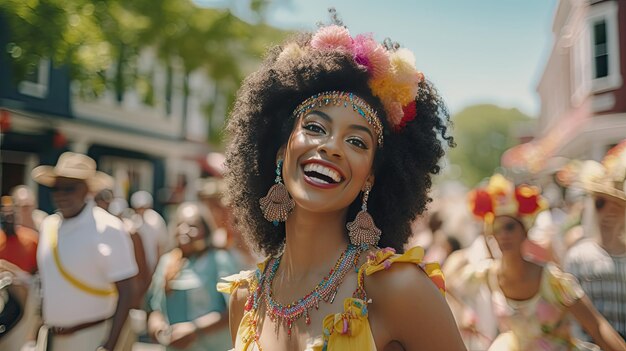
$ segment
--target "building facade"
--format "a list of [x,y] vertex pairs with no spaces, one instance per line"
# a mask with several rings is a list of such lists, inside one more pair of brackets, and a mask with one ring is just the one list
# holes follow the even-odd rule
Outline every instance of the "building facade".
[[623,81],[626,74],[626,0],[560,0],[553,20],[552,33],[553,38],[551,51],[537,88],[541,103],[541,107],[535,139],[506,151],[502,158],[502,165],[506,168],[530,174],[549,173],[568,159],[589,159],[600,160],[609,148],[626,137],[626,86]]
[[[44,58],[35,71],[24,79],[17,79],[12,73],[10,55],[0,55],[0,144],[2,168],[1,193],[6,195],[15,185],[26,184],[37,190],[40,208],[49,212],[53,209],[46,188],[36,186],[30,178],[30,171],[39,164],[55,164],[60,154],[68,150],[87,154],[97,161],[99,169],[113,176],[115,180],[114,194],[127,199],[135,190],[146,190],[154,194],[156,209],[163,209],[166,205],[196,198],[195,180],[202,175],[206,156],[212,149],[206,142],[209,128],[203,109],[207,100],[214,98],[214,85],[202,71],[185,74],[183,68],[175,62],[166,67],[157,59],[157,54],[146,48],[138,55],[136,66],[139,73],[151,80],[148,84],[151,88],[149,102],[140,85],[128,87],[121,95],[109,89],[96,97],[85,97],[78,82],[72,81],[68,67],[56,67]],[[10,43],[7,27],[0,18],[0,48]],[[116,74],[113,70],[105,74]]]

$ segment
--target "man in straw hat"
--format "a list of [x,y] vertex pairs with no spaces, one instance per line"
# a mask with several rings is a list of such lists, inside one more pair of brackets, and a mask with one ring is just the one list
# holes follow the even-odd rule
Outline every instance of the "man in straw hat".
[[128,314],[133,296],[133,278],[138,271],[134,256],[132,243],[120,220],[95,205],[89,198],[101,189],[111,186],[112,180],[110,176],[96,170],[96,161],[85,155],[67,152],[60,156],[56,166],[38,166],[31,173],[35,181],[51,189],[53,202],[59,212],[46,218],[42,223],[37,258],[41,276],[42,292],[42,316],[44,325],[40,331],[37,343],[37,349],[53,351],[80,350],[113,350]]
[[[626,140],[623,141],[608,151],[601,164],[594,161],[587,161],[583,164],[579,174],[581,184],[593,200],[593,214],[587,222],[583,224],[585,228],[585,238],[576,243],[567,253],[563,261],[565,270],[574,274],[580,281],[582,287],[600,313],[605,317],[622,338],[626,338],[626,232],[625,228],[626,204],[625,184],[626,174]],[[581,337],[590,338],[581,333]]]

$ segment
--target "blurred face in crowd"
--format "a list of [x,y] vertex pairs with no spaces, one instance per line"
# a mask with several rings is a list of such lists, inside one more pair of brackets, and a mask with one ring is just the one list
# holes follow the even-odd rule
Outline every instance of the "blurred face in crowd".
[[55,185],[51,188],[52,194],[52,199],[56,207],[66,219],[78,215],[85,205],[88,192],[88,188],[86,182],[82,180],[70,178],[58,177],[56,180]]
[[626,202],[617,199],[610,196],[599,194],[594,197],[596,213],[597,215],[598,223],[603,227],[615,228],[617,226],[624,226],[625,210]]
[[175,236],[179,247],[182,251],[184,256],[190,256],[196,253],[204,251],[208,247],[207,240],[208,234],[206,228],[197,212],[196,212],[191,208],[185,208],[180,215],[175,231]]
[[493,234],[497,242],[501,252],[505,254],[508,252],[520,252],[522,245],[526,238],[526,232],[521,223],[512,217],[504,216],[499,216],[495,218],[493,225]]
[[28,219],[32,217],[32,214],[36,207],[35,202],[36,204],[35,198],[33,194],[28,188],[24,187],[19,187],[13,194],[15,210],[16,220],[16,224],[21,224],[28,220]]
[[12,204],[2,204],[0,215],[0,224],[1,228],[5,233],[7,235],[11,235],[15,234],[15,215],[14,208]]
[[109,189],[105,189],[101,191],[94,197],[94,200],[97,206],[103,209],[108,210],[109,207],[114,197],[113,192]]

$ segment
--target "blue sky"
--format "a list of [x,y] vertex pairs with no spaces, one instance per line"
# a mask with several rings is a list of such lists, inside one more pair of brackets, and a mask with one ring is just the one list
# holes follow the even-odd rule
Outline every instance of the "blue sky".
[[[437,86],[447,102],[452,113],[458,112],[466,106],[479,103],[493,103],[506,108],[517,108],[533,117],[539,112],[539,100],[535,90],[552,44],[551,27],[557,0],[477,0],[389,0],[383,1],[359,0],[276,0],[269,8],[267,22],[280,28],[313,30],[317,21],[328,21],[327,9],[334,6],[352,34],[371,32],[380,41],[388,37],[413,51],[416,55],[418,68]],[[207,5],[226,2],[211,0],[196,0]],[[234,1],[229,4],[246,3],[245,1]]]

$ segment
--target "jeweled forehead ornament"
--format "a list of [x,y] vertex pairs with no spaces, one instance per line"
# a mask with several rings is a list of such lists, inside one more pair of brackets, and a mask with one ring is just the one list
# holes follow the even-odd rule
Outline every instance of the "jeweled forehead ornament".
[[335,91],[329,91],[316,94],[305,100],[293,111],[293,116],[298,119],[313,110],[321,107],[330,105],[337,106],[341,105],[347,108],[351,108],[366,120],[373,128],[377,138],[378,146],[382,148],[383,144],[383,130],[381,122],[375,110],[366,102],[361,98],[354,94],[349,92]]

